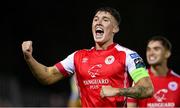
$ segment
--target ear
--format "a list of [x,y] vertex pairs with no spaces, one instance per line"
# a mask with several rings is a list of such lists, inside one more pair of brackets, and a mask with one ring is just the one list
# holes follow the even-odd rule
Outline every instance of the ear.
[[168,58],[171,56],[171,52],[170,51],[166,51],[165,57]]
[[114,30],[113,28],[113,33],[115,33],[119,32],[119,28],[118,25],[115,25]]

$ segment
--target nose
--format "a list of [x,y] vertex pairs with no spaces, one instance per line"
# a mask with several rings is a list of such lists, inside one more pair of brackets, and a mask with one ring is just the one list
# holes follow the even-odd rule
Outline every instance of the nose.
[[151,49],[147,50],[147,52],[148,55],[153,55],[154,53],[155,52]]
[[98,25],[101,25],[102,24],[102,20],[100,18],[97,22]]

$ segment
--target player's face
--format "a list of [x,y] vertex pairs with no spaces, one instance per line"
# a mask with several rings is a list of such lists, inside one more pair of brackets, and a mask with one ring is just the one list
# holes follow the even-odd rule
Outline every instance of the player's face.
[[113,37],[116,32],[118,32],[119,28],[116,27],[118,27],[117,23],[115,19],[110,13],[102,11],[98,11],[100,12],[97,12],[93,19],[92,26],[92,31],[94,39],[96,43],[100,43],[105,44],[103,43],[109,42],[109,43],[113,42]]
[[149,65],[159,65],[163,63],[163,62],[167,60],[167,56],[166,56],[168,52],[163,46],[160,41],[150,41],[147,46],[146,55],[147,61]]

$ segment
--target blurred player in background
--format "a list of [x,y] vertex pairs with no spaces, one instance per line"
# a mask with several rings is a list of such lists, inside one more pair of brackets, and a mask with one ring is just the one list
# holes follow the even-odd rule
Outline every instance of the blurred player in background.
[[169,40],[166,38],[162,36],[155,36],[151,38],[150,38],[147,44],[146,55],[147,61],[150,66],[148,69],[151,79],[153,83],[155,92],[154,93],[153,97],[144,99],[137,99],[129,98],[128,101],[128,107],[141,107],[160,108],[169,108],[180,107],[180,76],[173,71],[172,69],[168,68],[168,58],[170,57],[171,53],[171,48],[172,46]]
[[76,77],[75,74],[71,77],[70,81],[70,85],[71,89],[70,97],[68,101],[68,105],[66,106],[71,107],[81,107],[81,103],[80,100],[79,91],[76,83],[77,83]]

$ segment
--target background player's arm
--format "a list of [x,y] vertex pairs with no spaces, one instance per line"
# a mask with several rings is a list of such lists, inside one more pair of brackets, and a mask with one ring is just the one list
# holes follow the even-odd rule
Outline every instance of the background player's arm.
[[71,92],[68,102],[67,106],[70,107],[81,107],[80,97],[78,87],[76,84],[76,82],[77,82],[75,77],[77,76],[73,75],[71,78],[70,83],[71,88]]
[[33,50],[32,45],[32,41],[24,41],[22,44],[22,49],[24,56],[24,58],[33,74],[42,84],[48,84],[46,85],[54,83],[63,78],[63,75],[58,70],[55,66],[48,67],[40,63],[33,58],[32,53]]

